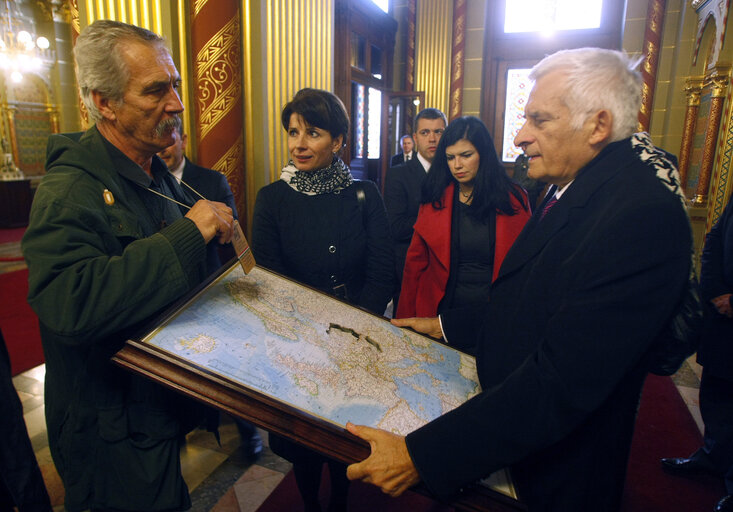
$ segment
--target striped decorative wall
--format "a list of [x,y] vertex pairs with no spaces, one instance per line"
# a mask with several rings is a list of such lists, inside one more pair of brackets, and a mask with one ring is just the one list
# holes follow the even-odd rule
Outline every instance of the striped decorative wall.
[[299,89],[306,87],[333,90],[333,81],[332,77],[334,17],[332,0],[273,0],[267,2],[266,21],[266,56],[267,92],[266,105],[267,111],[265,119],[269,119],[269,139],[272,143],[269,156],[270,181],[278,180],[281,168],[288,162],[286,134],[280,123],[280,114],[284,106]]
[[151,0],[126,0],[122,1],[108,0],[85,0],[87,20],[84,26],[90,24],[99,19],[107,19],[124,22],[145,28],[159,34],[163,34],[163,22],[161,5],[161,1]]
[[450,66],[453,14],[453,2],[442,0],[421,0],[417,6],[417,27],[415,55],[415,90],[425,91],[425,107],[431,107],[439,109],[447,114],[449,110]]

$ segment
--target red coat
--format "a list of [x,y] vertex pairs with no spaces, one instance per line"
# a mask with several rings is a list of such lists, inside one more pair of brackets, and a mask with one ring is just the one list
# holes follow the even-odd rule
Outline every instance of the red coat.
[[[396,318],[423,317],[433,317],[437,315],[438,305],[444,296],[450,269],[451,230],[454,192],[454,186],[452,182],[446,189],[442,198],[444,208],[437,210],[430,204],[421,204],[414,228],[414,233],[406,257]],[[511,205],[519,211],[511,216],[496,212],[496,237],[492,281],[496,278],[504,258],[531,215],[529,211],[522,208],[517,199],[511,194]],[[526,194],[522,191],[525,200],[525,204],[529,204]]]

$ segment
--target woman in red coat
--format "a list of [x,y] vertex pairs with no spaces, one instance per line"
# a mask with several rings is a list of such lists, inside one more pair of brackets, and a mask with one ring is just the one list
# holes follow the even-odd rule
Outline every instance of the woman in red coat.
[[472,116],[465,116],[451,122],[442,136],[432,165],[423,186],[422,201],[406,260],[396,318],[419,317],[435,317],[442,310],[473,305],[488,300],[490,287],[507,252],[531,215],[526,193],[508,177],[498,158],[491,136],[482,121]]

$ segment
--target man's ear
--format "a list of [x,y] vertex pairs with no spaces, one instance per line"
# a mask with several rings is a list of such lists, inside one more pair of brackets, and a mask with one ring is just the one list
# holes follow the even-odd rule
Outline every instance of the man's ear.
[[611,137],[613,126],[613,116],[610,111],[604,109],[597,112],[591,117],[590,121],[592,124],[592,130],[590,134],[589,142],[593,145],[600,144],[606,144]]
[[116,116],[115,111],[112,104],[113,102],[107,98],[102,96],[98,91],[94,90],[92,92],[92,98],[95,105],[103,117],[104,118],[110,121],[116,120]]
[[181,134],[182,150],[185,152],[187,144],[188,137],[186,133]]

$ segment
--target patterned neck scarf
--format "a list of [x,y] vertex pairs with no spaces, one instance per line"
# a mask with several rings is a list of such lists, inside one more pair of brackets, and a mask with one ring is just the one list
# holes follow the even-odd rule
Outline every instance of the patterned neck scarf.
[[354,182],[349,169],[338,156],[334,156],[334,158],[329,166],[315,171],[299,171],[295,166],[292,160],[282,170],[280,179],[288,183],[290,187],[299,192],[308,195],[315,195],[333,193],[338,192],[347,188]]
[[639,158],[641,160],[654,169],[659,180],[679,198],[685,208],[687,202],[680,183],[680,177],[675,162],[670,159],[668,154],[654,146],[648,133],[644,132],[640,132],[632,135],[631,140],[632,147]]

